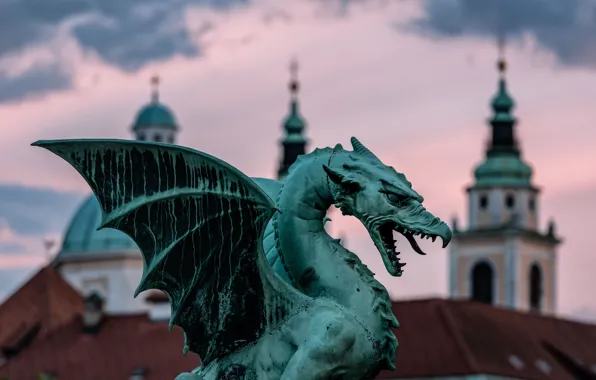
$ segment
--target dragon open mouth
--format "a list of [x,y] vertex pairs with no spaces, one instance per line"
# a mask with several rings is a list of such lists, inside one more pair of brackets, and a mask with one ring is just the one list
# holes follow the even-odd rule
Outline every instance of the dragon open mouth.
[[[401,226],[394,222],[390,221],[382,224],[377,228],[373,228],[371,234],[376,245],[380,252],[387,270],[394,276],[401,276],[405,262],[401,262],[399,257],[400,252],[396,251],[396,242],[392,232],[397,231],[407,239],[414,251],[421,255],[427,255],[419,246],[415,238],[417,236],[423,239],[430,239],[434,242],[439,235],[434,233],[424,232],[422,230],[410,229]],[[443,246],[447,245],[448,241],[443,240]]]

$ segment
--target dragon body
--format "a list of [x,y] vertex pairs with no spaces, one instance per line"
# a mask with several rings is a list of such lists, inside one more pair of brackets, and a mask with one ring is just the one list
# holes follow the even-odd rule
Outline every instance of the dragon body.
[[143,277],[136,293],[153,288],[163,290],[172,305],[171,325],[179,325],[185,332],[185,350],[191,350],[201,356],[202,366],[179,376],[177,380],[322,380],[372,380],[381,370],[394,368],[397,341],[391,329],[398,326],[387,291],[355,254],[349,251],[324,231],[326,209],[335,204],[345,215],[353,215],[366,226],[390,275],[401,276],[404,264],[395,249],[394,230],[405,236],[415,251],[423,255],[413,236],[441,238],[445,247],[452,236],[449,227],[422,207],[422,197],[414,191],[404,175],[385,165],[356,139],[352,138],[353,152],[340,147],[320,149],[302,157],[293,165],[285,182],[249,178],[225,162],[201,152],[173,145],[122,140],[79,140],[41,141],[34,144],[46,148],[69,162],[85,178],[97,197],[104,213],[102,226],[122,230],[138,244],[144,259]]

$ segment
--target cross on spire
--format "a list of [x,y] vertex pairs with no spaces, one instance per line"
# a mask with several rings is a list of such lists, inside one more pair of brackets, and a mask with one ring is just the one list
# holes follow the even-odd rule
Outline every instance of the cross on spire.
[[501,76],[504,76],[506,69],[505,48],[505,37],[503,33],[499,33],[498,38],[497,36],[498,52],[498,60],[497,67],[499,72]]
[[154,102],[158,102],[159,96],[159,90],[160,78],[158,75],[154,75],[151,79],[152,95],[152,101]]
[[290,79],[289,88],[292,95],[296,95],[299,90],[299,86],[298,75],[299,66],[298,62],[296,58],[295,58],[291,60],[289,68],[290,70]]

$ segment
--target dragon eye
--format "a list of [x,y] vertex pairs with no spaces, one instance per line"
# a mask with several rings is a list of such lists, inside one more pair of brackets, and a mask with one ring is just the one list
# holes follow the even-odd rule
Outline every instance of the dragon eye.
[[403,196],[393,193],[385,193],[385,194],[387,198],[390,202],[398,205],[402,203],[406,200],[407,200],[407,197]]

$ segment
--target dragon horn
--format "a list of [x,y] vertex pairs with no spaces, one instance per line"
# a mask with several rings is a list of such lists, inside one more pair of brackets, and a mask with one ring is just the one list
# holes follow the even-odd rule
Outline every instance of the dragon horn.
[[351,143],[354,150],[357,154],[376,160],[376,161],[381,162],[381,160],[377,157],[367,148],[357,139],[355,137],[351,137]]

